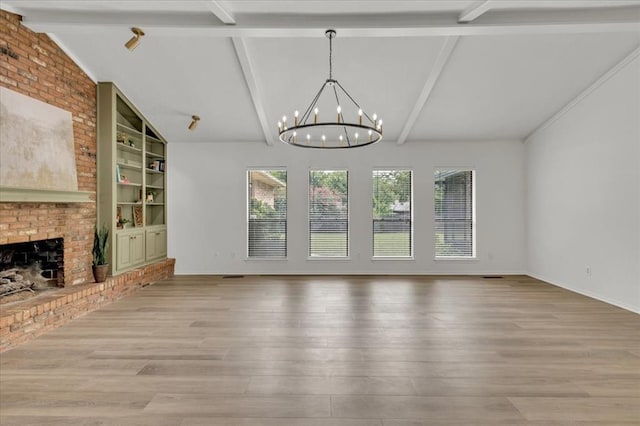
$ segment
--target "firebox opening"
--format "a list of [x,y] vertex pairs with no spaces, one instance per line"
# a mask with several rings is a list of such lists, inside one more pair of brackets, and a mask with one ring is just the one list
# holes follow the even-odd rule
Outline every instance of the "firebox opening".
[[0,245],[0,297],[5,297],[14,294],[25,292],[35,293],[35,291],[64,286],[64,267],[63,260],[64,256],[63,237],[37,241]]

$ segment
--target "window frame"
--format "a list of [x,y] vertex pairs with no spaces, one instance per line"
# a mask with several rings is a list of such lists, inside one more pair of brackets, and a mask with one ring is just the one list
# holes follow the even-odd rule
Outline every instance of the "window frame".
[[[337,167],[333,168],[309,168],[307,174],[307,259],[309,261],[347,261],[351,260],[351,193],[350,189],[351,179],[349,169],[345,167],[344,168]],[[347,224],[346,241],[347,245],[346,250],[346,256],[311,256],[311,200],[310,196],[311,182],[311,172],[345,172],[347,175]]]
[[415,260],[415,224],[414,193],[415,173],[412,167],[374,167],[371,171],[371,192],[370,201],[373,205],[373,198],[374,194],[373,183],[374,176],[373,175],[376,171],[403,172],[411,172],[410,203],[411,211],[410,217],[411,229],[409,239],[410,237],[410,255],[406,256],[375,256],[375,236],[374,225],[373,208],[371,211],[371,260],[376,261],[400,261]]
[[[474,262],[478,261],[477,252],[477,171],[475,167],[465,166],[450,166],[448,167],[434,167],[432,175],[432,197],[433,207],[432,211],[434,216],[433,221],[432,235],[433,239],[434,261],[469,261]],[[464,172],[471,172],[471,196],[472,211],[471,220],[472,231],[471,235],[472,241],[472,252],[471,256],[441,256],[437,255],[436,240],[437,222],[435,212],[435,173],[442,171],[448,171],[453,170]]]
[[[282,166],[274,167],[270,167],[266,166],[262,167],[257,166],[246,168],[245,183],[245,216],[245,231],[246,233],[245,238],[246,244],[245,261],[280,261],[287,260],[289,255],[288,245],[289,241],[289,237],[288,233],[289,229],[289,197],[288,184],[289,174],[287,168]],[[286,209],[286,214],[284,219],[285,231],[285,244],[284,248],[285,254],[284,256],[250,256],[250,231],[251,187],[251,178],[250,173],[256,171],[266,172],[277,171],[283,171],[287,173],[287,180],[285,189]]]

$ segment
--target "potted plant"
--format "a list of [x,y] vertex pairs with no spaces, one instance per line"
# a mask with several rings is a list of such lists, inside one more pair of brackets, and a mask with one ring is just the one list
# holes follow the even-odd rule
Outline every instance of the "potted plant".
[[108,241],[109,231],[105,223],[99,230],[96,225],[94,232],[94,241],[92,253],[93,255],[93,272],[96,283],[104,282],[106,279],[108,268],[107,257]]

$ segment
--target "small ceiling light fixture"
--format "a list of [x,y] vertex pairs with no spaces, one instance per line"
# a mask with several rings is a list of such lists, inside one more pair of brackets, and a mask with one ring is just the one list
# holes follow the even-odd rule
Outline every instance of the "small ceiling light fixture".
[[200,117],[197,115],[192,115],[192,120],[188,127],[188,129],[192,131],[196,129],[200,120]]
[[141,29],[136,27],[132,27],[131,30],[134,34],[134,36],[129,40],[125,43],[125,47],[129,50],[132,51],[137,47],[141,40],[141,37],[145,35],[144,31]]
[[[286,115],[282,117],[282,121],[278,122],[279,139],[287,144],[307,148],[334,149],[363,147],[380,141],[383,135],[382,122],[375,113],[371,118],[338,81],[332,77],[332,41],[336,36],[336,30],[329,29],[324,34],[329,40],[329,76],[302,115],[295,111],[292,125],[288,127]],[[334,113],[328,113],[324,116],[336,117],[336,121],[320,121],[318,103],[327,87],[330,97],[336,98],[330,102],[334,105]],[[346,104],[341,105],[341,95]]]

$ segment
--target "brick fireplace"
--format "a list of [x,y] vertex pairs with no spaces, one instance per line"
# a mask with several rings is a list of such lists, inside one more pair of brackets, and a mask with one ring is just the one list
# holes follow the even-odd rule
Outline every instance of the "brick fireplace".
[[19,243],[27,247],[43,240],[58,239],[63,242],[60,248],[63,259],[62,266],[57,272],[55,281],[61,288],[24,301],[8,303],[0,308],[0,353],[40,334],[64,324],[75,318],[126,295],[153,282],[173,275],[175,260],[167,259],[107,279],[105,283],[95,284],[92,272],[92,251],[94,228],[96,221],[97,146],[96,123],[97,110],[96,95],[96,83],[61,50],[47,35],[35,33],[21,25],[21,16],[0,10],[0,85],[9,89],[68,111],[72,112],[75,156],[79,191],[91,192],[90,202],[78,203],[16,202],[0,202],[0,245],[14,246]]
[[[12,90],[72,112],[78,186],[78,191],[96,192],[96,85],[46,34],[37,34],[22,26],[20,16],[0,10],[0,85]],[[63,286],[92,282],[91,257],[94,225],[96,220],[96,201],[88,203],[0,203],[0,245],[60,238],[64,239],[64,255]]]

